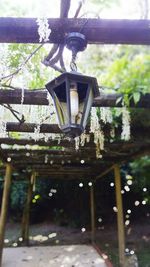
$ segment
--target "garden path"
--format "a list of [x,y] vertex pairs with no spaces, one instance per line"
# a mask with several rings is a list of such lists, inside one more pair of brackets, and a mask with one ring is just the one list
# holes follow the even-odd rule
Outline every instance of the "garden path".
[[3,267],[86,267],[107,267],[104,260],[100,256],[92,246],[86,245],[71,245],[69,246],[49,246],[29,247],[7,248],[4,249],[3,262]]

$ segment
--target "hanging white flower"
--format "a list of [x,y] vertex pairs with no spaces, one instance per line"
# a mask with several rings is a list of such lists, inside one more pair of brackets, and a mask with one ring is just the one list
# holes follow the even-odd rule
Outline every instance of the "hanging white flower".
[[95,130],[94,137],[94,142],[97,146],[98,143],[99,145],[100,150],[104,150],[104,140],[105,140],[103,131],[100,129],[96,131]]
[[44,141],[47,142],[48,142],[49,138],[48,134],[45,134],[44,137]]
[[85,145],[85,143],[90,141],[90,135],[85,133],[85,132],[81,134],[80,139],[80,145],[83,146]]
[[75,137],[75,148],[77,152],[79,149],[80,141],[80,137],[78,136],[79,137]]
[[49,38],[51,31],[49,28],[48,18],[47,20],[47,18],[38,18],[36,21],[36,22],[38,26],[39,42],[48,42],[49,40]]
[[0,105],[0,137],[3,138],[4,138],[8,136],[7,129],[7,127],[6,129],[7,125],[5,121],[6,109],[5,110],[4,106]]
[[21,112],[20,112],[22,116],[23,114],[23,110],[24,96],[24,87],[22,87],[21,90],[21,107],[20,105]]
[[90,132],[93,133],[100,128],[99,119],[97,115],[97,109],[94,107],[92,107],[91,110],[91,119]]
[[86,137],[86,142],[89,143],[90,141],[90,134],[87,134]]
[[130,124],[131,120],[130,113],[126,106],[123,106],[122,111],[122,128],[121,139],[127,141],[130,139],[131,130],[130,128]]
[[94,142],[96,146],[96,156],[97,158],[101,158],[102,157],[101,152],[101,150],[104,150],[104,139],[105,141],[103,130],[102,132],[101,127],[97,113],[97,109],[92,107],[91,112],[91,123],[90,132],[94,134]]
[[34,137],[35,142],[39,140],[40,138],[40,124],[37,124],[34,129],[34,134],[33,139]]
[[61,136],[59,136],[57,142],[58,140],[58,144],[60,144],[61,140]]
[[104,133],[101,129],[99,132],[99,144],[100,150],[104,150],[104,142],[105,140]]
[[97,142],[96,147],[96,158],[102,158],[101,149],[100,151],[99,144]]
[[106,124],[107,123],[112,123],[113,119],[111,109],[110,107],[101,107],[100,110],[100,117],[102,121]]
[[84,133],[82,133],[80,137],[80,145],[83,146],[85,145],[86,139],[86,134]]
[[24,101],[24,88],[22,88],[21,91],[21,105],[23,105]]
[[7,128],[6,129],[7,125],[6,127],[6,122],[2,121],[0,123],[0,136],[1,138],[5,138],[8,137]]
[[47,164],[48,162],[48,154],[45,155],[44,163]]

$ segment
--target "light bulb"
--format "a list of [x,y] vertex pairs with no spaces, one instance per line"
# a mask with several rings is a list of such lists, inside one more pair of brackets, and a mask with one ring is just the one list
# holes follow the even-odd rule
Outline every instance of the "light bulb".
[[71,118],[73,123],[75,123],[75,119],[77,118],[74,118],[78,115],[79,111],[79,100],[77,88],[77,83],[73,82],[72,82],[70,86],[70,97],[71,113]]

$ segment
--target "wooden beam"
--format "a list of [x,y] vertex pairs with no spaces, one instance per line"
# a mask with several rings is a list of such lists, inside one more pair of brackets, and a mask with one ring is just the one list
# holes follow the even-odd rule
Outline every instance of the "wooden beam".
[[[36,145],[43,146],[54,146],[58,145],[58,144],[57,140],[48,140],[46,143],[44,139],[39,139],[41,140],[36,141],[33,139],[25,139],[27,138],[20,139],[8,137],[4,138],[0,138],[0,144],[5,146],[5,145],[8,146],[6,145],[10,146],[8,145],[12,146],[15,145],[22,146],[27,148],[27,145],[32,145],[32,146]],[[68,143],[68,141],[64,142],[66,143],[63,143],[65,145],[69,144]],[[60,143],[60,146],[63,146],[61,141]]]
[[[74,159],[79,161],[81,156],[82,157],[88,161],[92,158],[95,159],[96,155],[95,152],[96,148],[92,143],[91,146],[86,147],[86,146],[80,150],[75,150],[75,147],[74,142],[71,147],[62,148],[58,149],[53,149],[49,147],[46,147],[46,149],[37,149],[17,148],[4,148],[0,149],[0,153],[1,152],[6,156],[7,155],[14,157],[22,155],[22,157],[30,157],[35,156],[33,157],[40,156],[40,158],[41,158],[46,155],[50,157],[61,156],[60,158],[64,156],[67,157],[74,157]],[[105,146],[107,149],[107,153],[104,151],[102,151],[103,158],[107,159],[109,153],[110,158],[123,157],[125,157],[129,155],[129,150],[125,150],[123,151],[123,149],[118,143],[118,151],[114,150],[116,149],[116,145],[113,146],[113,144],[111,145],[107,143]],[[150,144],[149,144],[145,142],[145,144],[140,144],[139,147],[140,150],[146,148],[146,150],[150,149]],[[131,147],[133,153],[135,148],[135,153],[138,149],[138,146],[137,148],[136,145]],[[121,148],[122,152],[118,152]],[[56,145],[59,147],[59,144]],[[89,154],[90,151],[90,156]]]
[[125,239],[124,226],[123,209],[122,199],[121,190],[121,182],[120,169],[119,165],[116,164],[114,167],[115,183],[116,196],[117,212],[117,216],[118,232],[118,236],[119,254],[119,261],[120,267],[124,267],[125,261]]
[[0,222],[0,267],[2,266],[2,257],[4,241],[5,230],[7,214],[8,205],[9,197],[10,188],[11,184],[12,167],[8,162],[6,165],[6,170],[4,182],[4,186],[2,200]]
[[17,154],[21,155],[26,156],[26,153],[29,153],[30,156],[35,155],[33,156],[39,155],[44,156],[42,155],[47,155],[51,156],[56,155],[62,155],[60,156],[66,155],[71,156],[73,153],[77,155],[81,154],[80,152],[78,153],[75,149],[71,148],[57,149],[49,149],[51,148],[43,149],[28,149],[24,148],[14,149],[8,148],[10,149],[3,149],[1,150],[4,154],[13,155],[11,156],[15,155],[19,155]]
[[77,170],[74,168],[70,166],[70,168],[59,168],[58,165],[56,169],[56,167],[47,168],[43,169],[45,168],[39,169],[38,167],[36,168],[35,166],[35,171],[36,171],[41,174],[45,173],[49,173],[51,175],[59,174],[60,172],[60,174],[67,173],[73,173],[75,174],[86,173],[88,174],[89,173],[91,174],[92,173],[90,168],[88,167],[82,168],[78,168],[78,170]]
[[[122,97],[123,99],[123,94],[101,94],[100,97],[95,98],[93,104],[94,107],[122,107],[122,101],[121,101],[117,103],[117,100]],[[148,93],[144,95],[141,95],[141,97],[138,103],[135,104],[132,98],[130,101],[129,106],[132,108],[150,108],[150,94]]]
[[[38,125],[35,123],[25,123],[11,122],[7,122],[6,124],[6,128],[8,132],[29,132],[33,133],[36,126]],[[142,136],[143,139],[143,135],[149,137],[150,133],[150,128],[148,127],[141,127],[140,125],[136,126],[131,125],[131,136],[133,137]],[[41,124],[40,129],[40,133],[49,133],[62,134],[62,132],[58,125],[59,124]],[[110,136],[110,128],[107,124],[103,129],[105,133],[105,136]],[[121,127],[119,127],[115,129],[117,135],[120,135],[122,130]],[[87,127],[86,129],[88,133],[89,131],[89,127]]]
[[22,243],[23,242],[27,247],[29,244],[29,229],[30,213],[30,207],[32,199],[33,189],[35,179],[36,175],[36,174],[34,171],[31,176],[31,178],[29,182],[28,188],[27,197],[23,212],[22,222],[22,226],[21,235],[23,239]]
[[[37,176],[40,178],[47,177],[49,179],[65,179],[63,180],[67,179],[68,181],[68,179],[72,180],[76,179],[78,182],[78,180],[81,181],[81,179],[85,179],[85,177],[89,179],[90,179],[90,175],[82,173],[77,175],[78,174],[73,173],[69,173],[55,174],[47,174],[49,173],[45,174],[47,173],[43,174],[45,173],[41,174],[39,172]],[[80,178],[79,176],[80,174]]]
[[[1,148],[0,150],[1,152],[6,149],[10,146],[18,145],[21,150],[22,146],[24,149],[28,150],[28,145],[32,145],[32,148],[34,148],[34,145],[43,146],[48,148],[49,149],[54,146],[58,146],[58,145],[61,147],[70,148],[70,144],[69,140],[60,140],[60,141],[59,145],[58,142],[57,140],[48,140],[47,142],[43,139],[36,141],[33,139],[25,139],[27,138],[20,139],[8,137],[4,138],[0,138],[0,142]],[[106,141],[105,143],[105,147],[107,147],[107,153],[109,148],[110,152],[111,152],[114,150],[115,153],[119,155],[123,154],[122,153],[122,150],[126,152],[127,154],[128,150],[133,149],[139,147],[141,147],[143,151],[143,136],[140,140],[138,136],[137,140],[132,141],[134,140],[125,141],[119,140],[112,143]],[[80,147],[79,152],[83,152],[88,151],[88,152],[92,151],[90,150],[95,151],[95,145],[92,141],[92,140],[88,143],[84,145],[86,146],[82,147]],[[149,143],[150,145],[150,140],[148,140],[149,138],[145,140],[148,146]],[[72,144],[72,147],[74,147],[74,141]],[[14,149],[14,147],[11,148]],[[121,149],[121,153],[120,151]]]
[[[82,33],[86,35],[88,43],[93,44],[138,44],[145,45],[150,44],[150,39],[149,30],[150,20],[126,20],[92,19],[83,18],[79,19],[61,19],[57,18],[55,19],[48,19],[49,27],[52,31],[49,39],[49,43],[64,43],[65,36],[69,32],[80,32],[82,29]],[[0,17],[0,42],[5,43],[39,43],[38,27],[36,22],[36,18],[30,18]]]
[[[24,166],[32,168],[34,166],[39,169],[44,168],[50,168],[50,169],[55,167],[57,169],[58,167],[60,172],[63,168],[69,169],[70,168],[75,168],[83,170],[84,169],[92,169],[97,170],[96,176],[98,177],[94,178],[97,180],[105,175],[110,171],[111,171],[113,167],[109,167],[111,166],[115,163],[123,163],[131,161],[137,157],[132,157],[132,152],[127,152],[126,154],[122,155],[110,155],[109,152],[105,155],[104,154],[103,159],[96,159],[96,155],[94,154],[93,156],[86,154],[82,154],[82,153],[78,155],[73,153],[74,154],[66,155],[62,154],[62,155],[57,154],[53,155],[48,155],[47,159],[46,160],[44,156],[48,154],[38,155],[33,153],[29,155],[22,154],[17,151],[17,154],[6,154],[6,151],[5,153],[6,159],[3,159],[4,162],[7,162],[7,158],[11,158],[11,161],[14,167],[20,169],[24,168]],[[150,147],[148,152],[148,148],[144,153],[139,153],[138,157],[140,156],[149,155],[150,153]],[[100,166],[102,171],[101,175],[98,175],[98,170]],[[106,166],[108,166],[108,170],[104,171],[104,166],[106,169]],[[85,162],[83,165],[81,162],[83,158]],[[140,152],[140,147],[139,150]]]
[[94,191],[94,185],[93,183],[91,187],[90,185],[90,203],[91,219],[91,239],[92,245],[95,241],[95,206]]
[[101,178],[111,171],[113,170],[114,166],[113,164],[112,166],[108,168],[95,178],[95,181]]
[[[35,127],[37,127],[37,124],[33,123],[23,123],[7,122],[6,125],[7,131],[10,132],[34,132]],[[62,133],[60,129],[57,124],[41,124],[40,131],[42,133],[60,133],[58,134]]]
[[[44,90],[29,90],[25,89],[24,92],[24,100],[23,104],[34,105],[49,105],[49,103],[47,99],[47,94],[48,94],[47,90],[43,89]],[[123,97],[123,94],[103,94],[101,93],[100,97],[95,98],[93,102],[93,106],[102,107],[122,107],[121,100],[120,102],[116,104],[118,98]],[[21,104],[21,102],[22,94],[21,89],[10,90],[6,89],[8,90],[0,90],[0,104]],[[138,103],[136,105],[133,100],[130,100],[130,107],[143,108],[150,108],[150,94],[146,93],[148,94],[142,95]]]
[[[49,94],[47,90],[43,89],[44,90],[32,90],[24,89],[24,99],[23,104],[34,105],[49,105],[48,98],[47,100],[47,95]],[[0,90],[0,104],[21,104],[22,90],[20,89],[4,89]]]
[[[31,145],[35,146],[33,145],[46,146],[58,146],[58,141],[56,140],[48,140],[47,142],[43,139],[41,139],[37,141],[36,141],[33,139],[24,139],[26,138],[20,139],[13,138],[7,137],[9,138],[0,138],[0,144],[10,145],[14,145],[16,144],[22,146]],[[60,140],[59,145],[60,146],[61,146],[65,147],[69,145],[70,147],[70,142],[67,140]]]
[[[81,164],[80,161],[83,157],[80,157],[80,159],[74,159],[74,156],[66,156],[68,157],[57,155],[59,156],[52,156],[48,158],[48,162],[46,165],[45,160],[45,158],[37,157],[33,156],[29,157],[23,157],[21,155],[17,157],[8,155],[11,159],[12,164],[17,168],[17,166],[21,168],[22,168],[23,164],[25,164],[31,167],[32,166],[36,164],[43,166],[50,165],[50,161],[53,161],[54,166],[61,166],[63,165],[62,161],[66,162],[65,163],[64,165],[68,168],[73,168],[76,164],[76,168],[82,168],[80,169],[89,168],[98,168],[101,164],[106,166],[109,165],[109,166],[113,164],[114,162],[118,162],[120,163],[124,161],[124,162],[128,162],[130,159],[130,155],[126,156],[118,157],[120,156],[114,157],[107,156],[101,161],[97,159],[96,160],[96,155],[92,158],[88,158],[88,159],[84,157],[85,163],[86,164]],[[20,157],[22,157],[22,158],[20,161]],[[8,160],[4,161],[7,162],[7,161]]]

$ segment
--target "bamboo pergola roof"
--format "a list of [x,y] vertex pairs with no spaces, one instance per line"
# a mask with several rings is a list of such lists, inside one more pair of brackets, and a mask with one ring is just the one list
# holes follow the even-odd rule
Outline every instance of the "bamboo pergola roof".
[[[19,172],[23,171],[27,173],[33,170],[37,172],[40,177],[75,179],[79,178],[94,179],[101,173],[116,163],[126,162],[135,158],[140,155],[148,154],[150,150],[150,127],[133,125],[131,129],[131,140],[127,142],[119,140],[111,143],[109,140],[105,142],[105,148],[102,152],[103,157],[100,159],[96,159],[95,146],[92,140],[83,147],[81,147],[77,152],[75,149],[75,141],[71,142],[63,139],[58,144],[58,140],[50,140],[46,142],[43,140],[36,141],[32,139],[0,138],[1,149],[0,150],[1,158],[6,163],[10,157],[15,170]],[[7,132],[34,132],[35,123],[31,123],[7,122]],[[35,92],[25,92],[25,103],[39,104],[43,103],[47,104],[46,92]],[[16,91],[9,91],[11,90],[2,92],[0,94],[6,93],[5,98],[1,98],[1,103],[20,103],[20,97],[16,97]],[[99,101],[99,106],[116,106],[114,99],[116,99],[117,95],[105,95],[93,102]],[[61,132],[57,124],[41,124],[40,131],[42,133],[61,133]],[[139,107],[149,108],[149,93],[147,97],[143,97],[139,103]],[[106,138],[109,136],[109,128],[107,124],[104,130]],[[121,128],[115,130],[118,137],[121,133]],[[33,98],[27,96],[31,94]],[[130,106],[134,106],[132,102]],[[3,169],[0,170],[3,174]]]
[[[80,178],[95,179],[108,168],[108,169],[115,164],[125,162],[133,159],[140,155],[148,154],[150,151],[150,127],[138,125],[131,125],[131,140],[127,142],[119,140],[112,142],[106,140],[104,151],[102,153],[102,158],[97,159],[95,153],[95,147],[93,141],[91,141],[77,151],[75,149],[74,141],[71,142],[63,139],[59,143],[55,140],[44,141],[44,139],[36,142],[32,139],[0,138],[0,142],[1,146],[0,151],[1,159],[6,163],[11,157],[11,162],[17,172],[29,172],[33,170],[37,172],[39,176],[53,178],[63,178],[67,179]],[[114,20],[92,19],[49,19],[49,25],[52,30],[49,43],[63,43],[66,33],[73,31],[79,31],[84,25],[83,32],[87,38],[89,44],[140,44],[145,45],[150,44],[150,38],[149,29],[150,21],[146,20]],[[36,19],[32,18],[0,18],[0,43],[39,43],[39,38],[37,28]],[[41,90],[24,90],[24,104],[33,105],[48,106],[47,93],[45,89]],[[116,101],[120,96],[120,94],[103,94],[99,98],[94,99],[93,106],[102,107],[121,107],[121,103]],[[21,90],[15,90],[0,90],[0,104],[20,104],[21,100]],[[14,122],[8,121],[6,125],[8,132],[34,132],[35,123]],[[130,102],[130,107],[135,108],[150,108],[150,93],[142,96],[136,106],[132,100]],[[40,133],[61,133],[57,124],[41,124],[40,129]],[[121,128],[115,129],[118,137],[121,132]],[[108,126],[104,130],[107,139]],[[3,167],[0,172],[3,173]]]
[[[116,163],[123,163],[134,159],[139,156],[141,156],[150,152],[150,140],[138,140],[125,143],[126,142],[108,143],[105,144],[105,151],[102,153],[104,158],[100,159],[96,159],[95,152],[95,148],[91,142],[78,151],[76,152],[72,144],[60,142],[61,149],[59,150],[52,149],[54,142],[50,142],[44,150],[34,149],[27,149],[24,145],[20,145],[19,149],[7,148],[0,150],[1,158],[7,161],[8,158],[12,158],[11,159],[12,164],[17,171],[24,171],[28,172],[34,169],[41,177],[45,176],[51,178],[63,178],[68,179],[81,178],[94,179],[108,168],[112,166]],[[33,140],[5,140],[1,139],[2,144],[11,144],[15,143],[28,144],[34,144]],[[45,143],[41,141],[35,144],[41,145],[45,145]],[[45,160],[45,156],[47,157],[47,161]]]
[[[11,181],[11,173],[17,179],[23,178],[30,179],[29,184],[27,200],[23,215],[23,222],[22,235],[24,241],[28,241],[29,219],[29,212],[35,176],[48,178],[73,179],[88,179],[95,181],[114,168],[115,175],[116,197],[117,208],[119,248],[119,261],[121,266],[123,266],[124,260],[125,242],[124,238],[122,201],[121,196],[121,181],[120,172],[118,164],[124,163],[146,154],[150,154],[150,122],[143,123],[144,119],[134,121],[131,125],[131,139],[128,141],[122,141],[120,137],[122,130],[122,126],[115,127],[115,139],[110,139],[110,125],[105,124],[103,130],[105,137],[105,146],[101,153],[101,157],[96,158],[94,139],[91,133],[90,141],[76,151],[74,141],[63,138],[45,140],[44,138],[37,141],[31,137],[26,138],[22,133],[34,133],[37,123],[20,120],[17,122],[13,120],[9,121],[5,125],[8,133],[13,132],[13,137],[0,138],[0,157],[7,169],[3,163],[0,169],[0,174],[5,176],[3,199],[1,211],[0,244],[0,266],[1,266],[5,227],[9,193]],[[150,44],[150,20],[116,20],[81,18],[67,19],[70,6],[70,1],[65,1],[61,0],[61,7],[60,18],[52,19],[48,19],[49,27],[51,31],[50,37],[48,42],[54,44],[63,45],[66,35],[71,32],[81,32],[86,36],[88,44],[119,44],[146,45]],[[39,43],[38,26],[35,18],[18,18],[2,17],[0,20],[0,43]],[[22,105],[49,106],[46,89],[32,91],[24,89],[24,98],[22,102],[22,91],[8,87],[7,90],[0,89],[0,104],[5,105],[8,109],[9,105]],[[100,97],[93,100],[93,107],[121,107],[121,103],[117,101],[121,95],[119,94],[109,94],[101,93]],[[40,124],[40,133],[50,134],[51,133],[60,135],[61,132],[57,124],[44,123]],[[132,108],[150,109],[150,93],[142,96],[136,106],[131,99],[129,105]],[[92,242],[93,244],[95,228],[94,215],[94,192],[92,186],[90,191],[91,205]],[[89,125],[85,131],[89,134]],[[60,66],[62,67],[63,58],[61,58]],[[18,133],[24,137],[18,138]],[[64,2],[69,4],[64,6]]]

